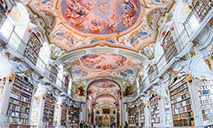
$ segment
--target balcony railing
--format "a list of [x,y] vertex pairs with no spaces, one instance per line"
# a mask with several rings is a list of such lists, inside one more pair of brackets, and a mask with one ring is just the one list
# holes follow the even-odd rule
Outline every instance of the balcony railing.
[[[193,3],[195,3],[191,11],[186,19],[184,23],[184,29],[177,38],[174,42],[177,50],[174,57],[176,57],[182,53],[184,49],[188,46],[188,41],[189,43],[190,38],[199,27],[200,23],[202,22],[212,9],[213,5],[213,2],[210,0],[198,0]],[[164,53],[157,62],[156,65],[155,70],[146,77],[145,78],[139,88],[137,88],[134,92],[131,97],[132,100],[135,100],[138,95],[138,91],[141,94],[148,85],[152,83],[151,82],[155,80],[162,71],[164,69],[166,69],[167,65],[172,61],[170,60],[174,60],[174,58],[169,58],[171,59],[167,60],[166,61],[165,54],[168,49],[166,49]],[[206,8],[205,6],[206,4]],[[171,43],[170,45],[172,45]]]
[[[19,58],[26,60],[29,65],[33,67],[36,71],[42,75],[43,75],[54,84],[66,92],[66,94],[70,95],[72,98],[76,98],[75,93],[71,90],[67,88],[63,88],[64,82],[52,71],[51,70],[42,59],[38,56],[37,57],[36,63],[32,63],[29,57],[26,57],[25,51],[27,48],[28,52],[27,52],[29,56],[34,56],[35,54],[35,50],[30,47],[27,46],[27,43],[24,42],[16,32],[15,30],[15,26],[8,20],[6,15],[1,13],[0,12],[0,17],[4,17],[4,20],[0,20],[0,29],[3,28],[4,32],[0,31],[0,34],[4,36],[3,38],[8,42],[8,49],[15,53],[14,55]],[[57,79],[57,83],[56,85],[56,81]]]

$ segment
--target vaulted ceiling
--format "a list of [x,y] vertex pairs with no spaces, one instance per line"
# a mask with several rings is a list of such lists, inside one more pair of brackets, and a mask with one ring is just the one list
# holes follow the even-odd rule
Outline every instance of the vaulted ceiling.
[[[86,86],[89,80],[90,81],[101,77],[101,79],[118,79],[124,82],[122,83],[128,87],[136,88],[135,83],[137,76],[142,76],[144,70],[144,66],[149,64],[154,57],[155,44],[158,33],[158,24],[160,17],[165,15],[171,8],[174,4],[174,0],[91,0],[93,1],[85,0],[30,0],[27,4],[32,13],[37,15],[39,18],[43,20],[45,24],[42,30],[46,35],[50,43],[52,55],[52,59],[55,60],[58,65],[62,64],[70,74],[73,79],[73,90],[81,96],[85,96]],[[100,85],[114,84],[109,81],[104,81],[95,84],[89,88],[90,95],[100,103],[107,103],[106,99],[115,102],[118,100],[113,98],[118,96],[118,90],[128,93],[121,89],[111,87],[100,87]],[[38,25],[39,23],[35,15],[30,15],[32,22]],[[111,95],[105,95],[106,92]],[[80,92],[82,89],[84,93]],[[100,97],[96,99],[99,95]]]

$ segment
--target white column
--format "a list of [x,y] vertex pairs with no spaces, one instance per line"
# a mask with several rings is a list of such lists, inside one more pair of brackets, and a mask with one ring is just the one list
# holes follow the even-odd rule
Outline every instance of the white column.
[[115,122],[117,125],[117,107],[115,110]]
[[34,100],[32,106],[31,120],[31,124],[33,125],[37,125],[38,127],[42,127],[43,125],[43,116],[45,101],[45,97],[44,99],[46,92],[46,88],[41,84],[39,84],[36,93],[35,91]]
[[59,128],[60,128],[61,124],[62,108],[62,103],[64,99],[63,97],[59,96],[58,98],[58,102],[56,103],[55,112],[56,112],[55,116],[55,120],[57,123],[56,127]]
[[138,126],[141,126],[141,117],[140,108],[138,111],[139,115],[138,113]]
[[96,113],[95,112],[95,108],[93,108],[93,118],[92,116],[93,120],[93,125],[97,124],[96,123],[95,119]]
[[[148,101],[147,103],[148,98],[149,97],[145,98],[145,102],[146,106],[144,107],[145,121],[145,127],[150,127],[151,126],[150,117],[151,119],[150,114],[150,106]],[[146,96],[147,96],[147,95],[146,94]]]
[[8,77],[7,76],[7,80],[4,86],[4,89],[0,98],[1,99],[0,102],[0,123],[5,123],[6,121],[6,115],[9,102],[10,94],[12,88],[13,82],[14,81],[10,82],[8,81]]
[[166,126],[165,119],[165,115],[164,102],[162,96],[160,100],[159,98],[159,104],[160,118],[160,127]]
[[202,112],[201,114],[200,100],[198,96],[198,95],[195,83],[194,84],[194,80],[192,83],[188,83],[189,91],[191,100],[191,104],[193,112],[194,119],[195,125],[196,126],[201,126],[203,121]]

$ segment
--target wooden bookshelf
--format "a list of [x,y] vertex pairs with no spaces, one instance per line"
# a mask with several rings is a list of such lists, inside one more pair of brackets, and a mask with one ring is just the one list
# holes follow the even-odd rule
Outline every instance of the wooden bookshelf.
[[33,89],[33,85],[29,82],[27,78],[22,76],[16,75],[15,76],[14,81],[10,95],[9,103],[7,111],[7,121],[8,123],[17,124],[29,124],[29,119],[31,104]]
[[53,124],[54,118],[54,114],[56,99],[52,94],[46,94],[45,97],[45,103],[43,117],[43,121],[44,125],[48,126],[52,126]]
[[68,122],[72,128],[78,128],[80,122],[79,121],[79,115],[80,113],[79,108],[73,107],[75,106],[72,106],[68,107]]
[[42,46],[40,41],[39,39],[35,33],[31,33],[30,37],[27,44],[27,47],[24,54],[27,58],[29,60],[35,65],[37,61],[38,56],[41,46]]
[[62,109],[61,122],[62,127],[63,126],[66,126],[67,116],[68,110],[67,112],[67,107],[68,106],[64,105],[63,104]]
[[166,35],[163,41],[163,42],[162,46],[165,54],[165,56],[167,63],[171,61],[170,60],[177,54],[177,49],[176,49],[173,37],[171,34],[170,30]]
[[58,71],[55,65],[54,67],[53,64],[50,69],[50,71],[51,71],[49,75],[49,79],[55,83],[56,83]]
[[173,125],[176,126],[194,126],[194,122],[193,113],[191,106],[191,99],[190,97],[188,85],[186,77],[183,78],[178,80],[177,80],[172,84],[169,87],[171,103],[172,112],[173,116]]
[[138,111],[137,107],[132,107],[134,108],[128,108],[128,119],[129,127],[133,128],[137,126],[138,126],[139,122],[138,123],[139,119],[138,117],[141,115],[139,115],[139,111]]
[[199,19],[202,21],[206,16],[213,6],[213,4],[212,0],[194,0],[192,1],[192,5],[194,9],[194,10],[196,13]]
[[159,105],[158,101],[159,102],[158,94],[154,93],[153,93],[151,98],[150,99],[151,114],[151,126],[156,127],[158,127],[158,124],[160,124],[160,116]]
[[195,82],[196,87],[198,92],[199,100],[200,98],[201,111],[203,119],[203,124],[213,124],[213,80],[210,80],[206,81],[199,81]]
[[63,88],[64,92],[68,93],[69,80],[69,78],[70,77],[66,76],[65,75]]

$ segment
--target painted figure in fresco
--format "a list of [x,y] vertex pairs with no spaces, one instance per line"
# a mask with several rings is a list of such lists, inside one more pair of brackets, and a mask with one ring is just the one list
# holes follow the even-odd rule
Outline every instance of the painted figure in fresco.
[[91,23],[91,27],[90,25],[91,29],[90,30],[94,33],[99,33],[101,30],[101,28],[99,20],[95,19],[97,20],[92,20]]
[[105,8],[107,4],[103,2],[101,2],[98,6],[99,11],[100,11],[105,14],[107,14],[106,9]]
[[78,87],[77,92],[78,95],[80,96],[84,96],[85,95],[85,91],[83,86],[79,86],[81,87]]
[[116,28],[115,27],[115,23],[112,23],[108,21],[106,28],[107,30],[113,32]]
[[133,87],[129,84],[128,84],[125,89],[123,93],[124,96],[128,96],[132,94],[133,94]]
[[134,5],[129,1],[131,0],[126,0],[128,1],[124,1],[123,6],[124,4],[124,9],[127,10],[133,10],[134,9]]

